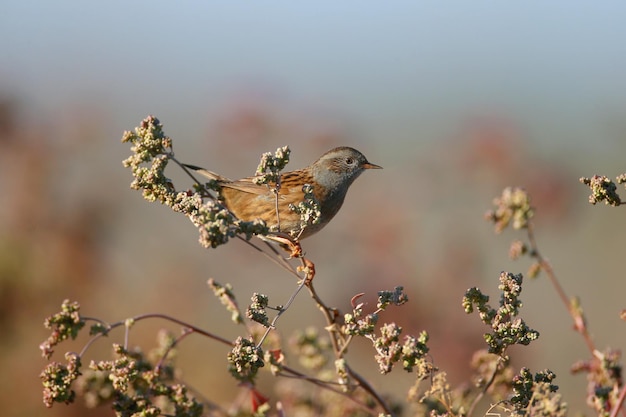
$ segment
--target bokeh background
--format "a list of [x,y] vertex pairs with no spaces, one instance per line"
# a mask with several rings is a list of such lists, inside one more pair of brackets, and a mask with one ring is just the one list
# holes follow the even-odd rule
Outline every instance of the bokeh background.
[[[623,210],[590,206],[578,177],[601,173],[612,177],[625,171],[626,131],[626,5],[622,2],[340,2],[131,2],[7,1],[0,6],[0,284],[0,399],[4,414],[16,416],[112,415],[108,409],[88,410],[79,405],[44,410],[38,374],[45,365],[37,347],[48,335],[41,322],[67,298],[80,301],[84,314],[112,321],[147,312],[164,312],[233,339],[241,333],[205,285],[208,278],[232,283],[243,305],[254,291],[266,293],[274,305],[284,303],[295,286],[292,278],[238,241],[211,251],[200,247],[192,224],[165,208],[143,201],[139,193],[129,189],[130,173],[120,163],[130,152],[119,138],[150,113],[160,118],[180,160],[205,166],[232,178],[253,174],[260,154],[286,144],[292,148],[292,168],[304,167],[334,145],[353,145],[385,170],[365,173],[353,186],[342,210],[324,231],[304,242],[306,253],[317,263],[317,290],[328,303],[346,311],[352,295],[362,292],[371,304],[378,290],[404,285],[411,301],[385,318],[400,322],[407,332],[430,331],[434,361],[457,383],[467,378],[472,351],[481,346],[483,329],[475,316],[465,316],[459,303],[466,288],[476,285],[495,295],[499,271],[526,272],[529,262],[507,260],[508,244],[515,234],[496,235],[482,216],[505,185],[520,185],[530,190],[536,210],[537,237],[544,254],[550,259],[569,295],[581,296],[597,346],[626,347],[626,330],[617,313],[625,306]],[[536,371],[549,368],[558,373],[557,383],[574,410],[584,410],[585,377],[568,375],[570,364],[589,355],[553,289],[544,278],[525,283],[523,316],[542,336],[535,344],[516,352],[519,362]],[[190,337],[182,344],[178,361],[189,383],[211,400],[226,406],[239,396],[236,382],[226,375],[225,348],[200,337]],[[378,376],[370,348],[364,343],[349,353],[358,370],[372,378],[374,386],[402,397],[412,382],[411,376]],[[303,293],[279,325],[285,340],[295,329],[324,324],[312,301]],[[162,323],[143,323],[132,332],[131,343],[150,349]],[[174,167],[168,172],[180,189],[191,186]],[[108,355],[108,339],[92,349],[93,357]],[[262,379],[261,391],[272,396],[272,378]]]

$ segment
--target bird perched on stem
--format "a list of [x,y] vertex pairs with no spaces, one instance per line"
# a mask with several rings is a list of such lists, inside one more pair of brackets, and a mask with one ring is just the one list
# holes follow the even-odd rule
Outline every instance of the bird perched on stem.
[[[338,147],[328,151],[313,163],[303,169],[282,173],[279,181],[266,184],[258,184],[258,177],[249,177],[236,180],[231,180],[215,173],[193,165],[184,165],[205,177],[215,181],[219,187],[219,197],[227,208],[239,219],[245,221],[263,220],[272,232],[287,233],[297,240],[309,237],[323,228],[337,213],[341,207],[349,187],[365,169],[382,169],[380,166],[370,163],[362,153],[352,147]],[[317,209],[317,215],[308,221],[303,221],[301,205],[307,198]]]

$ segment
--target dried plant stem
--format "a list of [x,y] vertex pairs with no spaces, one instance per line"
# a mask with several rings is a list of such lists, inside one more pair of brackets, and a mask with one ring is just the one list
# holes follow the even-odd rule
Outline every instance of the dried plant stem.
[[183,327],[181,334],[175,339],[171,345],[169,345],[163,354],[161,358],[155,367],[156,370],[160,370],[161,366],[163,365],[163,363],[173,348],[181,341],[189,335],[193,333],[193,330],[189,328],[185,327]]
[[338,310],[329,308],[319,297],[313,286],[313,282],[308,282],[307,287],[310,295],[316,303],[319,309],[325,317],[327,325],[327,329],[331,337],[330,338],[333,349],[336,355],[342,350],[338,341],[337,328],[338,326],[337,319],[339,315]]
[[271,331],[275,329],[275,325],[278,320],[282,314],[284,314],[291,305],[295,299],[298,294],[302,289],[305,286],[306,280],[302,280],[301,282],[294,292],[287,301],[284,306],[280,307],[277,313],[268,327],[267,327],[265,332],[257,344],[257,348],[261,346]]
[[346,353],[347,349],[354,337],[353,335],[349,335],[345,340],[337,354],[340,358],[341,357]]
[[332,387],[333,384],[338,384],[333,382],[320,380],[306,375],[300,372],[290,368],[284,367],[283,370],[288,372],[294,376],[289,375],[279,374],[281,376],[288,378],[295,378],[305,380],[321,388],[331,391],[348,399],[355,404],[365,411],[373,415],[375,415],[371,408],[359,401],[354,398],[348,393],[336,388]]
[[613,408],[611,412],[610,417],[617,417],[618,414],[621,409],[623,404],[626,399],[626,386],[623,386],[617,401]]
[[[317,304],[319,309],[325,316],[327,324],[327,328],[336,358],[339,359],[343,357],[345,353],[347,344],[345,339],[339,331],[337,319],[340,316],[337,310],[329,307],[320,299],[313,286],[313,282],[309,282],[307,287],[311,296]],[[368,393],[385,413],[391,415],[392,411],[384,400],[368,382],[351,368],[350,366],[346,365],[346,369],[348,373],[364,391]]]
[[[331,343],[334,351],[337,358],[341,358],[345,353],[348,344],[341,334],[337,331],[338,327],[337,319],[340,315],[336,309],[328,307],[321,299],[318,295],[313,286],[314,266],[312,262],[303,257],[300,257],[303,269],[307,272],[307,276],[303,279],[297,271],[288,261],[271,243],[265,242],[275,256],[273,256],[255,244],[241,237],[238,238],[256,250],[260,252],[274,263],[293,275],[302,280],[298,287],[285,305],[274,318],[270,326],[266,331],[257,345],[260,346],[273,328],[279,317],[287,310],[303,287],[306,286],[311,296],[324,316],[328,325]],[[392,414],[392,413],[385,401],[368,382],[350,367],[346,366],[349,375],[357,382],[358,386],[369,394],[386,414]],[[299,378],[306,380],[318,386],[337,393],[349,399],[370,413],[372,411],[368,407],[352,397],[348,394],[334,388],[330,387],[328,382],[315,379],[294,370],[285,367],[283,368]]]
[[[157,313],[149,313],[136,316],[131,319],[134,321],[139,321],[151,318],[158,318],[172,322],[190,330],[195,333],[197,333],[227,345],[232,346],[232,342],[229,340],[190,324],[171,316],[165,314]],[[111,324],[111,328],[119,326],[124,324],[124,322],[119,322],[112,325]]]
[[[160,361],[156,366],[157,369],[161,366],[163,361],[171,349],[181,340],[189,335],[196,333],[212,339],[230,347],[234,346],[233,342],[191,324],[178,319],[174,317],[159,313],[149,313],[136,316],[129,320],[137,322],[147,319],[156,318],[163,319],[179,325],[183,327],[184,331],[167,350]],[[296,377],[299,379],[305,380],[321,388],[335,393],[347,398],[364,410],[374,414],[369,407],[346,393],[332,386],[333,382],[324,381],[308,376],[288,366],[283,366],[281,370],[287,374],[277,374],[284,377]],[[351,375],[358,381],[363,381],[367,386],[360,384],[363,388],[375,398],[380,398],[370,386],[357,374],[350,370]],[[128,320],[115,322],[111,324],[107,324],[101,320],[96,320],[107,328],[106,335],[111,330],[124,325]],[[106,333],[99,333],[90,339],[78,356],[83,356],[90,345]],[[300,287],[305,286],[301,283]],[[295,294],[291,297],[295,298]]]
[[357,373],[349,366],[346,365],[346,369],[352,378],[357,381],[358,385],[370,395],[374,398],[375,402],[383,409],[385,414],[389,415],[393,415],[392,410],[388,406],[385,401],[373,388],[366,380]]
[[[285,257],[281,255],[271,243],[265,242],[273,253],[274,257],[250,241],[238,236],[241,240],[261,253],[273,262],[302,281],[301,282],[285,304],[278,309],[278,312],[257,344],[259,348],[272,330],[275,329],[275,325],[279,318],[285,313],[295,300],[296,297],[308,281],[312,280],[313,276],[309,276],[309,271],[314,271],[314,266],[312,262],[301,257],[302,265],[310,268],[305,270],[307,274],[304,279],[300,275],[296,269],[291,265]],[[299,243],[295,242],[295,243],[299,248]]]
[[484,396],[489,388],[493,383],[499,371],[499,367],[500,361],[496,365],[494,370],[489,380],[485,385],[483,389],[479,392],[472,402],[467,413],[467,417],[471,417],[476,407],[480,401]]
[[531,254],[537,261],[542,269],[547,275],[557,294],[570,314],[574,322],[574,327],[582,336],[592,356],[596,351],[595,345],[590,335],[585,321],[577,311],[558,280],[556,274],[551,265],[541,254],[537,245],[532,223],[529,223],[527,230],[529,240],[531,249]]

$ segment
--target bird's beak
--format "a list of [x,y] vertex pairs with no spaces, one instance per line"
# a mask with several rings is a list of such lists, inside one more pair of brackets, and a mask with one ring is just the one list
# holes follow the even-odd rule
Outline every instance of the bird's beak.
[[362,165],[363,170],[364,169],[382,169],[382,167],[378,165],[367,162]]

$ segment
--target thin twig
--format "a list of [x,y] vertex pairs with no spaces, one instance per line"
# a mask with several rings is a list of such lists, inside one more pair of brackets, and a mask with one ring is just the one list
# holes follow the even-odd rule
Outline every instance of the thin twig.
[[[339,331],[337,322],[338,314],[337,310],[327,307],[317,294],[311,281],[307,286],[311,296],[315,301],[327,320],[327,331],[329,332],[331,341],[336,358],[339,359],[343,357],[347,344],[345,339]],[[346,364],[346,369],[349,374],[358,384],[363,390],[369,394],[380,407],[384,410],[387,415],[392,413],[385,401],[368,382],[350,367]]]
[[618,414],[621,409],[623,404],[626,399],[626,384],[622,389],[618,398],[618,399],[611,412],[610,417],[617,417]]
[[275,325],[278,320],[282,314],[284,314],[291,305],[295,299],[298,294],[304,286],[307,281],[303,280],[302,281],[286,303],[278,311],[276,315],[257,344],[257,348],[261,346],[271,331],[271,330],[275,329]]
[[127,325],[127,322],[125,322],[124,344],[123,346],[125,350],[129,350],[128,349],[130,334],[130,326]]
[[317,294],[313,286],[313,281],[307,283],[307,288],[309,291],[310,295],[316,303],[319,309],[323,314],[326,320],[327,324],[327,330],[331,336],[330,338],[332,346],[336,356],[341,351],[341,347],[339,345],[338,337],[336,329],[337,325],[336,316],[337,318],[336,310],[327,307]]
[[467,413],[467,417],[471,417],[473,413],[475,408],[479,402],[484,396],[489,388],[493,383],[499,371],[499,366],[501,362],[501,358],[500,358],[489,380],[482,390],[479,392],[472,402]]
[[578,314],[557,278],[556,274],[551,265],[540,253],[535,237],[532,223],[529,223],[527,230],[529,240],[531,248],[531,254],[537,261],[548,277],[555,290],[574,321],[574,327],[582,336],[592,356],[596,350],[595,345],[589,333],[584,319],[580,319]]
[[193,333],[193,330],[186,327],[183,327],[183,331],[182,332],[166,349],[161,358],[155,367],[155,370],[159,371],[165,360],[174,347],[181,341],[189,335]]
[[347,339],[346,338],[340,349],[338,353],[338,356],[342,357],[346,353],[347,349],[354,337],[354,335],[349,335]]
[[108,332],[106,333],[99,333],[94,336],[87,341],[85,345],[82,349],[78,354],[78,356],[82,358],[92,344],[100,338],[108,334]]
[[225,417],[230,416],[221,406],[207,398],[206,395],[193,386],[192,386],[187,382],[183,380],[178,378],[173,379],[180,384],[185,386],[193,395],[195,399],[202,403],[208,410],[209,414],[204,413],[203,415],[208,415],[214,417],[216,412],[220,415]]
[[374,398],[375,402],[384,410],[385,414],[393,415],[392,410],[388,406],[385,401],[373,388],[366,380],[357,373],[350,367],[346,364],[346,369],[350,376],[357,381],[360,387],[370,395]]
[[348,399],[365,411],[369,412],[373,415],[375,414],[370,407],[356,399],[348,393],[336,388],[330,386],[339,384],[331,381],[326,381],[320,380],[316,378],[310,377],[300,372],[290,368],[284,367],[283,366],[283,370],[289,372],[295,376],[285,375],[280,373],[277,375],[287,378],[296,378],[304,380],[313,384],[321,388],[331,391]]
[[[136,321],[140,321],[152,318],[158,318],[166,320],[182,326],[187,331],[177,339],[176,343],[192,333],[196,333],[207,337],[228,346],[234,346],[233,342],[193,325],[173,317],[159,313],[150,313],[134,316],[131,320]],[[304,374],[288,366],[282,366],[283,371],[314,384],[319,387],[336,393],[349,399],[361,408],[371,413],[371,409],[361,402],[342,391],[332,387],[332,382],[322,381]],[[90,339],[78,356],[82,357],[90,345],[96,340],[105,335],[110,331],[125,324],[127,320],[115,322],[117,323],[107,324],[101,320],[96,320],[101,323],[107,326],[107,333],[99,333]],[[279,376],[288,377],[288,375],[284,375],[278,374]]]

